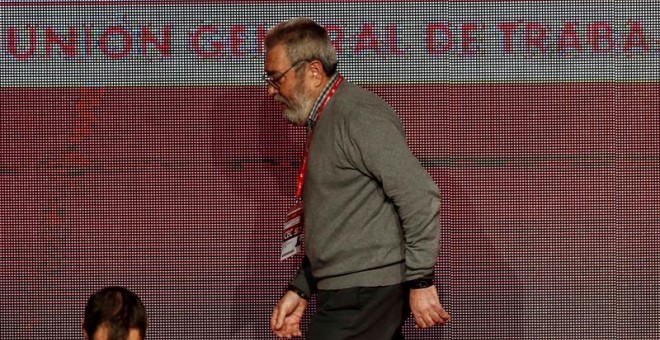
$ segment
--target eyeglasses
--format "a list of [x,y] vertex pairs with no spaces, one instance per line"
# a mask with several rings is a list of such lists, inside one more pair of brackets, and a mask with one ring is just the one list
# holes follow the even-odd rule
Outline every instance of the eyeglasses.
[[297,66],[302,62],[304,62],[307,60],[299,60],[294,63],[293,63],[291,67],[284,71],[278,76],[274,78],[267,74],[263,74],[262,78],[267,84],[275,88],[275,89],[279,89],[280,87],[280,81],[289,71]]

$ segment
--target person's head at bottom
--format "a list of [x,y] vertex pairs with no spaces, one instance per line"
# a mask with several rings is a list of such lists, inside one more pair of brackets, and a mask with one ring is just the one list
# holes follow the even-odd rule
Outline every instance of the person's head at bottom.
[[91,295],[87,301],[83,323],[83,332],[85,340],[141,340],[145,339],[148,321],[146,311],[143,304],[140,299],[136,294],[125,288],[121,287],[106,287]]

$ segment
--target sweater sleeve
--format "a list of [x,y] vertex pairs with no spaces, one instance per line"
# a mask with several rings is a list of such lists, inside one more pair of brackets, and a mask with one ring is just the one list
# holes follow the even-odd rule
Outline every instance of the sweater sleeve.
[[316,293],[316,285],[312,275],[311,270],[310,263],[307,257],[305,256],[297,273],[295,279],[289,284],[294,286],[303,292],[308,296],[312,296],[312,293]]
[[385,104],[376,107],[368,107],[350,119],[348,126],[348,155],[354,166],[378,182],[387,198],[393,203],[399,215],[405,246],[406,280],[432,276],[439,249],[439,212],[440,196],[438,187],[408,147],[400,120],[390,107]]

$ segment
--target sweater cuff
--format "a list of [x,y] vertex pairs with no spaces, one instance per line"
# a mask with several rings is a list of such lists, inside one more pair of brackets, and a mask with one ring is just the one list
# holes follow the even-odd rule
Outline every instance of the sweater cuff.
[[295,293],[302,298],[306,300],[309,300],[310,296],[305,292],[294,285],[293,284],[289,284],[288,287],[288,291],[291,291]]

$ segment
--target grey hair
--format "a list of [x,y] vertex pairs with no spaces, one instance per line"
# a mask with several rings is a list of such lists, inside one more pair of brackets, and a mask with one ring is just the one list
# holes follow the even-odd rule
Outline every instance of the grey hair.
[[337,54],[326,30],[310,18],[299,17],[283,22],[277,25],[268,31],[264,41],[265,47],[267,51],[278,45],[284,45],[287,54],[291,62],[319,60],[323,66],[324,72],[329,76],[333,75],[337,69]]

